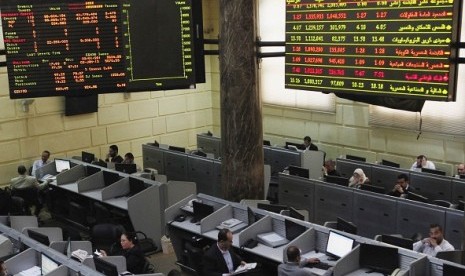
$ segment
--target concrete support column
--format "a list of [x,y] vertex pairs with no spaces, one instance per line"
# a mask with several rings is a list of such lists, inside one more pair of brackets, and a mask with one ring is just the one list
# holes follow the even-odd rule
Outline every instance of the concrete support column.
[[239,201],[244,198],[253,199],[262,199],[264,178],[263,172],[262,125],[261,102],[257,82],[257,63],[255,41],[256,36],[255,25],[255,0],[220,0],[220,32],[219,47],[220,51],[221,109],[222,170],[222,183],[224,199],[235,201]]

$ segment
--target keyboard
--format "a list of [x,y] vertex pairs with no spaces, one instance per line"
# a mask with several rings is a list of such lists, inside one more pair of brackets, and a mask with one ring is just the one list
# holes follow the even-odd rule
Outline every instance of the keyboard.
[[308,264],[312,267],[324,270],[327,270],[332,267],[332,266],[327,263],[323,262],[319,262],[319,263],[312,264]]

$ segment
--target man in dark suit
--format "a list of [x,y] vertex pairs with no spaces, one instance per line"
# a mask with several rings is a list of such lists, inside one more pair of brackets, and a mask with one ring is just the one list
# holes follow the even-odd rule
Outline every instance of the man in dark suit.
[[403,173],[397,176],[396,184],[392,190],[392,191],[388,193],[389,195],[397,197],[404,197],[413,189],[409,184],[409,177],[405,174]]
[[232,232],[228,229],[221,229],[218,234],[218,239],[217,243],[212,245],[209,249],[204,255],[203,260],[203,267],[204,273],[201,275],[210,276],[218,276],[227,275],[233,272],[238,266],[247,264],[237,255],[231,249],[233,238]]
[[312,140],[310,136],[305,136],[303,140],[304,140],[304,146],[305,148],[303,149],[307,150],[318,151],[318,147],[314,144],[313,145]]

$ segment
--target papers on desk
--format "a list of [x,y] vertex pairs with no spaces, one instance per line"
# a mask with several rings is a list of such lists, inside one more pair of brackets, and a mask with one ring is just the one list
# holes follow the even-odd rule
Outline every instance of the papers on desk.
[[247,272],[249,270],[254,269],[257,265],[257,263],[247,263],[246,265],[240,266],[232,273],[229,275],[235,275]]
[[257,236],[257,240],[261,243],[267,246],[272,247],[278,247],[288,243],[290,242],[285,238],[281,236],[274,232],[267,232],[269,233],[258,234]]
[[77,259],[82,262],[88,257],[88,255],[87,251],[79,249],[76,250],[71,253],[71,256]]
[[38,266],[34,266],[17,274],[14,275],[16,276],[40,276],[41,274],[41,268]]
[[56,180],[56,176],[49,174],[44,175],[40,180],[43,181],[51,181]]

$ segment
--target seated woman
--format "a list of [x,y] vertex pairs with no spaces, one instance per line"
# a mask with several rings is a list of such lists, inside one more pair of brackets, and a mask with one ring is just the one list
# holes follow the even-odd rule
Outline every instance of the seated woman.
[[[122,255],[126,258],[126,262],[127,270],[128,271],[134,274],[142,274],[146,260],[144,254],[140,248],[138,244],[138,239],[135,233],[131,232],[124,232],[121,236],[120,240],[121,248],[121,253],[116,255]],[[102,256],[107,256],[107,253],[103,250],[101,250]]]
[[349,187],[355,188],[359,189],[362,184],[370,184],[368,177],[367,178],[364,172],[361,168],[357,168],[356,170],[355,168],[353,175],[349,180]]

